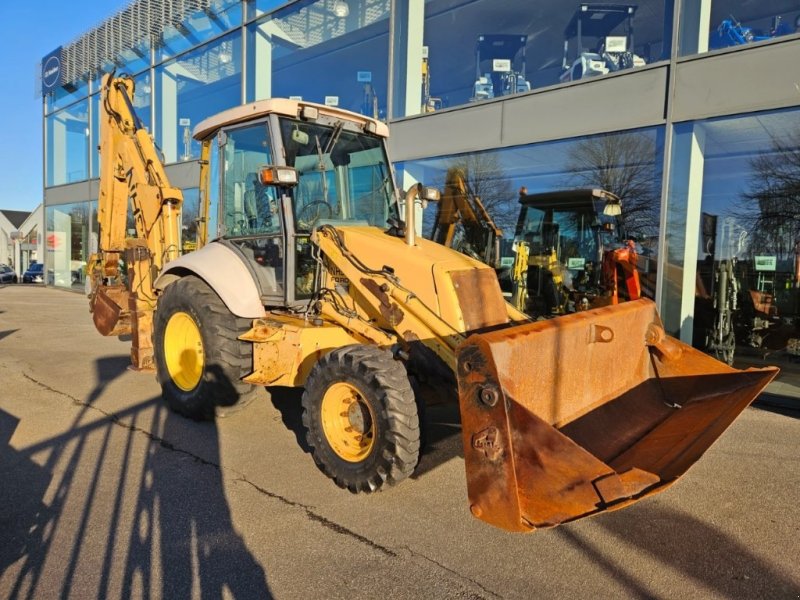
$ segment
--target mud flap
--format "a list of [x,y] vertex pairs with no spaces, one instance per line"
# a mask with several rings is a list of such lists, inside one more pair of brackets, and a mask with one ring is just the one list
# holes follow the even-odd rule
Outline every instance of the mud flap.
[[470,336],[458,349],[458,385],[469,501],[473,515],[491,524],[510,531],[531,531],[628,505],[646,496],[664,489],[689,469],[777,374],[778,368],[736,370],[664,334],[655,304],[644,299],[534,323]]

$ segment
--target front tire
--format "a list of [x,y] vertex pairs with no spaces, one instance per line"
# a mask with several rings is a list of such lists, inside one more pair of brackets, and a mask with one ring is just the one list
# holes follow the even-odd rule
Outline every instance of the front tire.
[[307,439],[317,466],[340,486],[354,493],[377,491],[385,485],[396,484],[410,475],[418,462],[420,447],[420,426],[415,397],[405,367],[386,350],[371,346],[353,345],[334,350],[319,360],[310,373],[302,399],[303,423],[307,430]]
[[187,276],[167,286],[159,299],[154,319],[154,346],[158,380],[162,388],[162,394],[169,407],[180,414],[196,420],[208,420],[218,416],[225,416],[242,408],[255,398],[257,388],[240,380],[252,370],[252,345],[237,338],[249,328],[249,320],[237,317],[231,313],[216,293],[202,280],[193,276]]

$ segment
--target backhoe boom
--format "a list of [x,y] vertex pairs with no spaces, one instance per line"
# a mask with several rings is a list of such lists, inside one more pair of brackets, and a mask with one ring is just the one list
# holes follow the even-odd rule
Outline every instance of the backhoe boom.
[[[151,337],[152,329],[152,313],[155,307],[153,283],[165,264],[179,256],[181,244],[181,207],[183,199],[181,190],[171,186],[150,135],[138,119],[132,105],[134,83],[130,77],[115,77],[111,74],[105,76],[102,83],[102,100],[104,108],[100,129],[101,140],[100,149],[101,172],[98,208],[99,232],[99,247],[90,260],[89,272],[91,285],[90,306],[96,327],[104,335],[133,334],[132,361],[135,368],[153,369]],[[129,213],[133,219],[136,238],[127,236]],[[124,260],[124,270],[119,264]]]

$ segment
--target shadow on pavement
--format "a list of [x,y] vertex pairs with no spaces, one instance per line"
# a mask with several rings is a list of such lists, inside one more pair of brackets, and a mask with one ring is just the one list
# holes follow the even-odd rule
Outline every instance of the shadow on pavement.
[[756,400],[753,405],[755,408],[794,418],[800,418],[800,398],[798,398],[767,393],[762,393]]
[[19,419],[0,409],[0,505],[4,508],[0,512],[0,529],[3,541],[0,545],[0,573],[20,559],[36,554],[41,545],[44,525],[52,518],[51,511],[42,501],[52,478],[49,473],[28,457],[26,453],[17,451],[10,445],[10,441],[19,423]]
[[[159,597],[180,599],[194,597],[271,598],[265,574],[234,527],[224,490],[216,423],[195,423],[168,411],[156,397],[112,414],[99,415],[91,406],[111,381],[122,373],[129,363],[117,357],[96,361],[97,383],[66,432],[18,451],[8,445],[18,420],[0,410],[0,498],[4,507],[0,524],[9,543],[0,544],[0,572],[14,573],[9,598],[92,596],[95,592],[78,587],[79,583],[99,577],[96,597]],[[52,574],[43,582],[44,565],[64,569],[56,589]],[[36,465],[32,456],[47,455],[44,466]]]
[[[12,329],[14,330],[10,330],[0,331],[0,340],[1,340],[18,331],[20,330],[18,329]],[[0,314],[2,314],[2,311],[0,311]]]
[[294,434],[298,445],[306,453],[310,453],[311,450],[306,440],[306,430],[302,423],[302,408],[301,401],[303,390],[302,388],[283,387],[274,386],[266,388],[269,393],[272,405],[279,411],[283,423],[286,428]]
[[[123,596],[147,597],[156,596],[179,599],[193,597],[193,588],[198,587],[202,597],[224,597],[225,593],[234,598],[271,598],[264,571],[254,559],[240,535],[234,529],[219,466],[220,462],[217,428],[213,422],[192,424],[193,434],[203,438],[205,451],[202,458],[165,448],[162,444],[151,443],[139,486],[139,496],[133,521],[139,528],[131,535],[123,583]],[[161,439],[172,440],[186,429],[187,420],[159,405],[154,412],[150,431],[159,431]],[[158,561],[160,581],[155,579],[153,561]],[[104,572],[113,568],[113,564],[106,562]],[[110,547],[105,556],[111,557]],[[214,452],[209,454],[208,449],[214,447]]]
[[[693,516],[654,503],[638,504],[639,513],[635,519],[625,510],[605,515],[595,520],[609,535],[651,557],[681,574],[673,590],[665,590],[664,597],[679,596],[679,589],[703,589],[714,592],[721,597],[735,598],[798,597],[800,593],[800,580],[792,581],[773,568],[768,561],[753,552],[751,548],[708,523]],[[632,596],[649,597],[631,580],[627,582]],[[575,545],[577,537],[565,527],[561,532],[563,536]],[[611,572],[620,573],[618,566],[610,565]],[[637,579],[642,579],[642,574],[636,574]],[[621,576],[620,580],[625,581],[626,577]]]
[[680,574],[671,586],[655,597],[683,597],[682,589],[696,590],[700,588],[716,592],[715,596],[726,598],[796,598],[800,593],[800,582],[788,579],[746,545],[693,516],[652,504],[639,504],[636,509],[639,513],[634,519],[628,509],[602,515],[592,521],[608,534],[602,546],[583,537],[568,526],[563,526],[555,533],[616,579],[627,591],[626,596],[632,598],[654,598],[652,588],[647,586],[648,574],[632,571],[613,559],[607,546],[631,546]]

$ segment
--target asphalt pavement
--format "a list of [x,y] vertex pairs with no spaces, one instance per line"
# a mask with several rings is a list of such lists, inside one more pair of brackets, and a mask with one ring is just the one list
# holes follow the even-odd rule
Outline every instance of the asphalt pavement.
[[508,534],[474,519],[468,510],[457,406],[435,406],[427,412],[428,447],[413,478],[378,494],[355,496],[334,486],[315,466],[305,444],[296,389],[264,389],[250,408],[214,423],[195,423],[173,414],[162,404],[155,376],[128,370],[129,342],[96,334],[83,295],[39,286],[6,285],[0,293],[0,598],[348,598],[669,598],[800,598],[800,413],[790,408],[750,407],[692,469],[669,490],[623,510],[529,534]]

